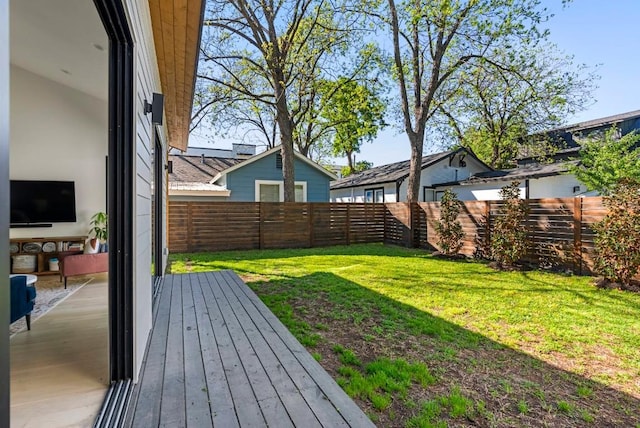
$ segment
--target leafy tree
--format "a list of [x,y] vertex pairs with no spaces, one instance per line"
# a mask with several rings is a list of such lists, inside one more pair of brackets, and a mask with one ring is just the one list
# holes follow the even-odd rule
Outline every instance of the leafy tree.
[[606,280],[628,285],[634,276],[638,275],[640,266],[640,180],[625,178],[611,188],[611,195],[604,198],[604,205],[609,209],[605,219],[593,226],[596,232],[595,243],[595,271],[604,276]]
[[441,251],[447,255],[454,255],[458,253],[463,246],[464,232],[461,224],[457,219],[461,209],[461,204],[456,194],[448,188],[444,193],[440,202],[441,211],[440,218],[435,225],[435,229],[438,235],[438,241]]
[[378,96],[374,90],[353,80],[342,77],[334,82],[328,82],[324,85],[323,92],[325,96],[322,105],[321,115],[324,120],[331,125],[333,138],[332,147],[334,156],[346,156],[349,170],[353,172],[357,171],[354,154],[359,152],[363,141],[370,141],[376,137],[379,130],[385,127],[384,118],[386,105]]
[[353,168],[349,166],[346,166],[341,169],[341,173],[342,177],[345,177],[355,173],[361,172],[371,168],[374,165],[370,162],[366,161],[359,161],[354,164]]
[[[310,106],[300,97],[308,93],[307,84],[320,75],[324,65],[331,64],[337,66],[342,65],[332,57],[343,55],[344,44],[349,39],[356,24],[354,15],[345,12],[342,4],[324,2],[320,0],[282,0],[277,2],[257,0],[208,0],[207,7],[199,77],[206,82],[202,97],[197,98],[196,113],[206,114],[208,104],[251,113],[258,105],[263,119],[274,118],[282,147],[284,190],[284,201],[294,201],[294,141],[296,130],[296,119]],[[271,131],[273,127],[265,125],[264,129]],[[273,114],[264,115],[264,108]]]
[[285,201],[292,201],[294,197],[293,151],[295,146],[303,154],[308,156],[319,153],[313,149],[315,143],[325,141],[327,132],[319,120],[320,83],[339,73],[351,79],[368,73],[369,63],[374,59],[374,49],[367,45],[350,43],[359,34],[359,15],[348,10],[343,0],[328,2],[320,0],[280,0],[276,2],[257,0],[208,0],[204,25],[198,91],[193,122],[201,124],[205,117],[211,118],[215,127],[235,130],[250,135],[263,135],[267,145],[274,145],[278,139],[282,147],[284,189]]
[[539,7],[539,0],[436,0],[425,2],[417,0],[388,0],[388,11],[378,15],[391,28],[393,56],[393,75],[399,86],[399,97],[404,127],[409,139],[411,148],[410,172],[408,180],[408,201],[418,201],[421,165],[425,134],[427,125],[439,108],[450,100],[461,95],[458,81],[460,74],[473,65],[485,64],[499,70],[510,71],[509,64],[503,64],[493,58],[494,49],[506,46],[508,41],[530,40],[532,44],[545,37],[546,33],[538,31],[536,25],[546,19]]
[[491,244],[492,256],[499,266],[511,267],[525,255],[527,250],[527,236],[528,234],[525,222],[528,214],[528,208],[525,201],[520,196],[519,182],[512,182],[511,184],[503,187],[500,192],[500,196],[503,202],[500,209],[500,213],[496,216],[491,233]]
[[570,171],[590,190],[595,190],[602,194],[609,194],[620,181],[627,179],[640,181],[640,135],[635,131],[620,137],[619,130],[614,127],[605,132],[602,136],[591,136],[581,143],[580,162],[577,166],[573,166]]
[[557,54],[555,45],[530,46],[521,42],[516,52],[512,44],[495,50],[491,60],[501,63],[507,69],[497,68],[491,64],[482,62],[476,64],[467,71],[460,73],[458,79],[460,96],[456,96],[440,107],[440,113],[445,122],[446,128],[462,146],[472,149],[479,158],[494,168],[512,167],[513,160],[520,152],[535,156],[545,154],[550,145],[536,138],[529,141],[526,137],[561,125],[564,118],[583,109],[590,99],[596,77],[585,65],[574,65],[571,57]]

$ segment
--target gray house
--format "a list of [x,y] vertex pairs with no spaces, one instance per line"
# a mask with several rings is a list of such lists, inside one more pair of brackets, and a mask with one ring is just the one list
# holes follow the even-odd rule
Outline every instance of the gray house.
[[[407,179],[409,175],[410,160],[370,168],[371,169],[331,182],[331,202],[405,202],[407,198]],[[473,175],[481,172],[492,171],[490,167],[478,159],[472,151],[462,148],[423,156],[420,183],[421,193],[418,200],[426,202],[438,200],[436,192],[438,184],[455,182],[466,179]]]
[[[282,174],[282,160],[279,146],[259,154],[245,159],[222,157],[213,157],[202,154],[198,156],[188,155],[170,155],[169,159],[172,165],[169,177],[169,200],[199,200],[257,202],[278,202],[283,201],[284,188]],[[294,162],[296,202],[329,202],[329,182],[337,178],[334,174],[311,160],[296,152]]]
[[436,194],[440,195],[447,189],[451,189],[462,200],[496,200],[500,198],[499,193],[502,187],[516,181],[520,183],[521,197],[527,199],[550,198],[562,198],[584,196],[595,196],[598,192],[590,191],[570,172],[571,166],[579,163],[581,144],[586,138],[597,138],[613,127],[617,128],[617,135],[621,137],[635,131],[640,130],[640,110],[628,112],[565,126],[529,137],[535,142],[537,138],[551,144],[552,152],[548,153],[544,162],[540,162],[539,156],[525,155],[517,159],[517,168],[507,170],[480,172],[465,179],[439,184],[436,189]]

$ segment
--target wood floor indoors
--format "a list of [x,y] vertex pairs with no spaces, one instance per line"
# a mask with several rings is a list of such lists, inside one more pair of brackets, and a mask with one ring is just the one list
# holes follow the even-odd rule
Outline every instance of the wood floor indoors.
[[17,334],[10,340],[11,364],[11,426],[16,428],[31,427],[90,427],[99,411],[107,389],[108,369],[108,292],[107,275],[98,276],[33,323],[31,331],[24,331]]

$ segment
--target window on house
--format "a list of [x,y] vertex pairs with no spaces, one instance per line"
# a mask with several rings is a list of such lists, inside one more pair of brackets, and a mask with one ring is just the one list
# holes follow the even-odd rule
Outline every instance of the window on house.
[[373,189],[366,189],[365,192],[365,202],[370,203],[384,203],[384,189],[382,188],[377,188]]
[[306,201],[305,192],[305,187],[301,184],[296,184],[295,187],[295,202],[304,202]]
[[[284,198],[284,185],[283,181],[259,180],[255,180],[255,198],[256,202],[283,202]],[[307,182],[295,182],[295,202],[307,202]]]
[[283,163],[281,154],[276,154],[276,168],[278,169],[282,169],[283,167]]
[[259,191],[259,202],[280,202],[280,188],[279,184],[260,184]]
[[372,203],[373,201],[373,190],[365,190],[365,202],[368,203]]
[[428,202],[435,201],[435,190],[431,188],[429,188],[425,186],[424,188],[423,186],[423,200],[424,202]]

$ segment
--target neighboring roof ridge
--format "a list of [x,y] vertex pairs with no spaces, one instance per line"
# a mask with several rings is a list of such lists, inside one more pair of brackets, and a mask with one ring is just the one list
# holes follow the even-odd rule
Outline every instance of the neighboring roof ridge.
[[531,134],[533,135],[537,135],[563,131],[581,130],[593,127],[597,127],[622,121],[635,117],[640,117],[640,110],[635,110],[622,113],[588,120],[565,125]]
[[[409,174],[408,167],[409,169],[410,159],[402,161],[376,166],[361,172],[354,174],[348,176],[332,182],[331,189],[355,187],[363,185],[369,185],[386,183],[405,179]],[[421,169],[424,169],[436,162],[461,150],[464,150],[476,157],[471,151],[465,148],[458,148],[430,154],[423,155]],[[365,181],[367,176],[374,176],[385,171],[388,178],[380,177],[376,180]],[[364,176],[363,182],[356,182]]]

